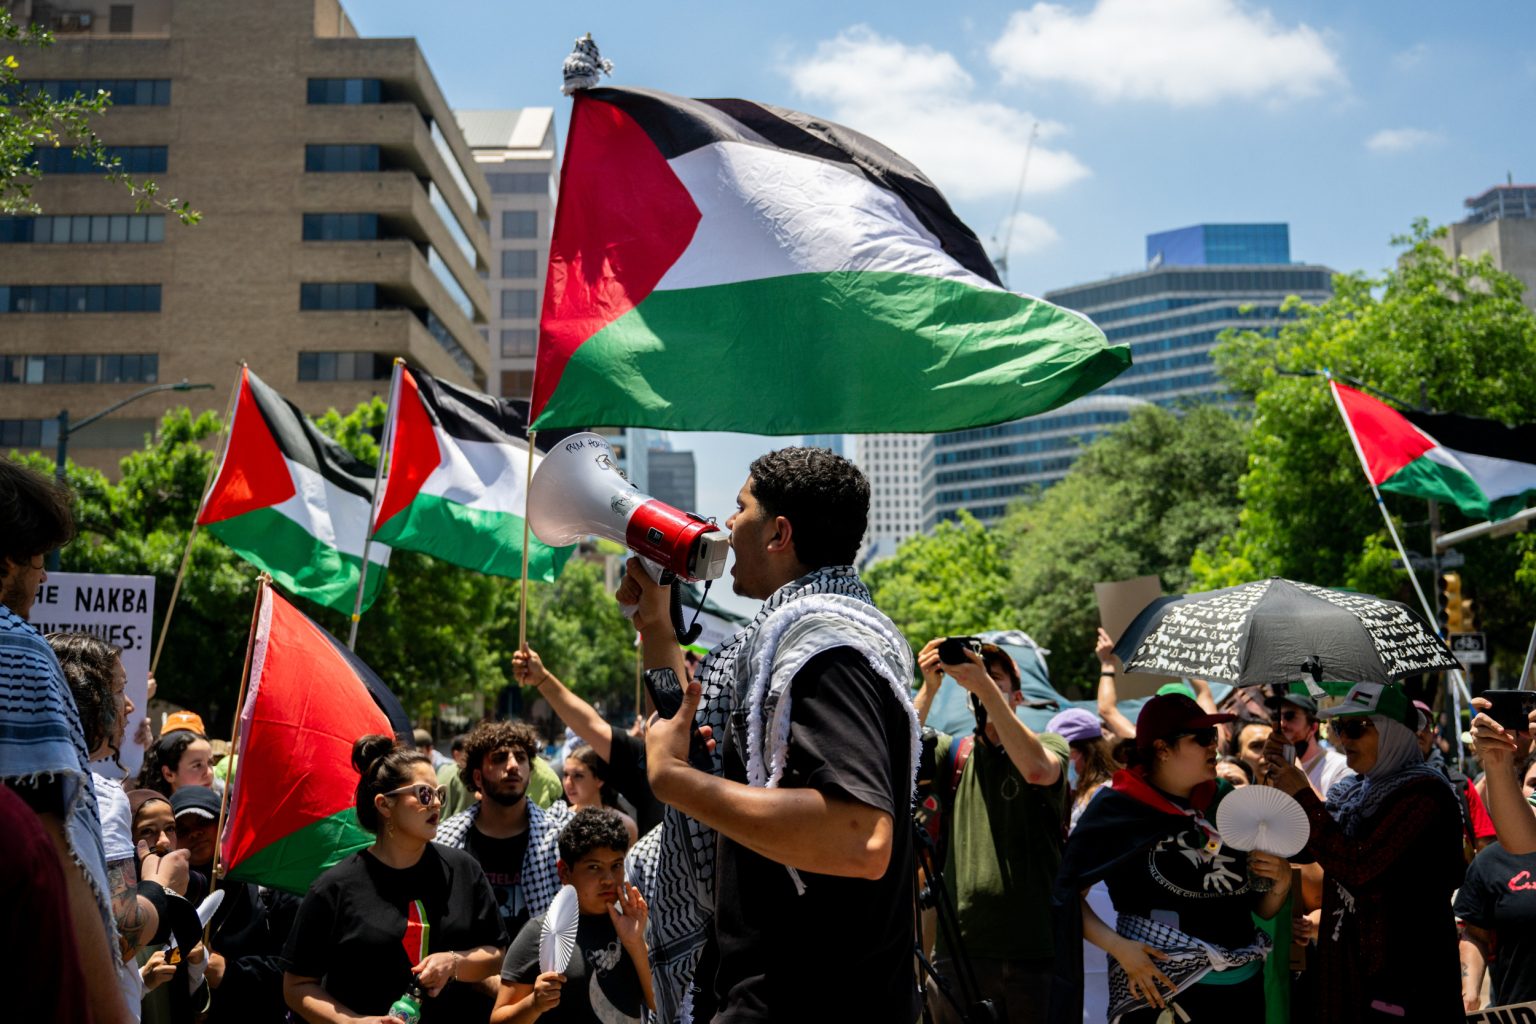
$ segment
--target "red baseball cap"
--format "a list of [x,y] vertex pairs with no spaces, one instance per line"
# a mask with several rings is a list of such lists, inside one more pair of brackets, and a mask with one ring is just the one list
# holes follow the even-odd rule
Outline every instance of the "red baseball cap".
[[1136,725],[1136,743],[1139,750],[1149,753],[1155,740],[1167,740],[1178,734],[1236,720],[1233,714],[1210,714],[1194,700],[1184,695],[1175,693],[1155,696],[1148,700],[1139,713]]

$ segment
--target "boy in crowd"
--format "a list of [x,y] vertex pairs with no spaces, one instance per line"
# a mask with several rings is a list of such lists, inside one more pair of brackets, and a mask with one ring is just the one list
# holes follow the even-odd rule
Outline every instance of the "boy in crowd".
[[629,844],[626,830],[619,816],[606,809],[588,808],[578,812],[560,834],[558,871],[562,884],[575,887],[579,913],[575,950],[564,972],[540,972],[541,915],[529,919],[510,946],[505,957],[500,990],[490,1024],[525,1024],[546,1017],[549,1021],[601,1024],[642,1019],[644,1009],[655,1008],[645,932],[648,908],[638,890],[624,882],[624,856]]

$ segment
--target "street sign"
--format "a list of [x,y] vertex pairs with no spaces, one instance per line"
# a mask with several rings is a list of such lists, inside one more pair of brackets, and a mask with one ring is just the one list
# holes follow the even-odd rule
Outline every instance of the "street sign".
[[1453,549],[1449,549],[1441,554],[1439,558],[1439,564],[1442,569],[1456,569],[1465,566],[1465,556]]
[[1487,645],[1486,634],[1481,632],[1450,633],[1449,643],[1454,657],[1464,665],[1487,664]]

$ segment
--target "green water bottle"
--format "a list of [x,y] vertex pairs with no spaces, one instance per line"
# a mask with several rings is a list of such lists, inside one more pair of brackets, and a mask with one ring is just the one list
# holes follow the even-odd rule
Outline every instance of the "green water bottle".
[[406,1024],[419,1024],[421,1017],[421,1006],[422,992],[418,985],[412,982],[404,994],[394,1001],[389,1009],[389,1016],[400,1020]]

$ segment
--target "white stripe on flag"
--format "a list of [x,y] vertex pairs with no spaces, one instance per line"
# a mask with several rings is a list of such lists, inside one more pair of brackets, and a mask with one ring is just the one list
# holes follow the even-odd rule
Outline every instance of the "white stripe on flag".
[[[295,495],[272,508],[294,522],[319,541],[355,558],[361,558],[364,549],[371,505],[367,499],[336,487],[315,471],[293,461],[286,461],[296,487]],[[369,561],[378,565],[388,565],[389,546],[374,541],[369,551]]]

